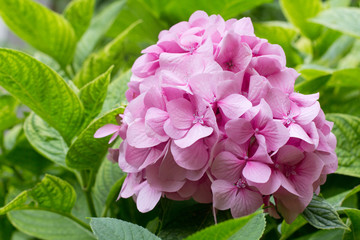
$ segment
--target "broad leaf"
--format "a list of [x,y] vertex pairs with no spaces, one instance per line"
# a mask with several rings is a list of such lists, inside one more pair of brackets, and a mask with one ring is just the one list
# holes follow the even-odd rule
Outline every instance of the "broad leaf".
[[298,33],[290,24],[286,24],[282,22],[266,22],[262,23],[254,23],[254,27],[256,36],[267,39],[271,43],[275,44],[279,44],[284,50],[286,57],[288,66],[295,66],[301,63],[302,61],[301,57],[300,57],[295,49],[292,45],[292,41],[293,42]]
[[324,75],[308,81],[304,81],[300,83],[295,85],[295,91],[301,92],[303,94],[310,94],[315,93],[324,88],[327,83],[331,77],[331,75]]
[[335,228],[348,229],[348,228],[341,220],[335,209],[327,202],[321,197],[316,195],[314,195],[312,200],[305,210],[304,211],[302,215],[311,225],[319,229],[333,229]]
[[356,209],[345,209],[344,211],[351,221],[351,227],[350,225],[351,231],[352,232],[346,232],[344,238],[345,236],[347,237],[342,239],[360,240],[360,210]]
[[8,26],[20,37],[36,48],[56,59],[63,67],[72,61],[76,46],[76,36],[70,23],[62,16],[31,0],[0,0],[0,15]]
[[142,227],[134,224],[117,219],[109,218],[92,218],[90,224],[98,240],[116,240],[120,239],[133,240],[159,240],[161,239]]
[[320,26],[308,21],[308,19],[314,17],[321,11],[322,7],[321,0],[280,0],[280,4],[284,14],[289,21],[300,30],[302,34],[311,39],[316,39],[321,32],[321,26]]
[[0,63],[0,85],[25,104],[52,126],[57,129],[67,142],[70,142],[71,138],[78,132],[82,123],[83,107],[78,97],[60,76],[46,65],[23,53],[14,50],[4,49],[0,49],[0,59],[3,59]]
[[327,117],[328,120],[334,122],[334,127],[332,131],[337,138],[337,145],[336,152],[338,157],[339,165],[337,173],[351,176],[360,177],[360,164],[359,160],[360,158],[360,118],[349,115],[341,114],[328,114]]
[[103,49],[98,52],[91,55],[84,63],[82,67],[77,74],[73,80],[76,85],[81,88],[89,82],[91,81],[107,70],[108,70],[110,66],[114,65],[114,73],[116,73],[120,66],[121,62],[119,59],[122,54],[124,54],[123,41],[129,32],[141,22],[137,21],[131,25],[115,39],[104,47]]
[[101,112],[104,113],[118,107],[123,106],[127,103],[127,101],[125,97],[125,92],[127,91],[128,87],[127,83],[130,81],[131,74],[132,74],[130,70],[122,74],[111,82],[108,88],[105,100]]
[[96,119],[85,129],[83,131],[73,143],[70,147],[66,157],[66,162],[67,166],[77,169],[90,169],[99,167],[100,164],[105,154],[107,153],[109,146],[108,142],[110,137],[102,138],[98,139],[94,138],[95,132],[101,127],[107,124],[111,123],[116,124],[115,118],[118,114],[123,113],[124,108],[120,107],[109,112],[97,119]]
[[4,130],[9,128],[15,124],[16,124],[17,120],[15,109],[16,109],[16,99],[9,95],[0,95],[0,120],[1,118],[0,125],[0,132]]
[[118,15],[119,11],[124,7],[125,1],[121,0],[122,1],[116,1],[112,3],[105,8],[98,14],[92,19],[90,26],[81,39],[78,44],[77,47],[74,60],[75,67],[78,68],[82,65],[83,61],[88,57],[100,40],[108,30],[111,26]]
[[244,217],[236,219],[229,220],[214,226],[209,227],[186,238],[186,240],[217,240],[240,239],[256,240],[260,239],[265,229],[266,224],[264,214],[258,212],[251,215]]
[[82,38],[81,37],[85,32],[89,26],[91,21],[94,9],[95,0],[73,0],[67,7],[64,12],[64,17],[69,21],[73,28],[78,39]]
[[360,192],[360,185],[359,185],[351,190],[346,191],[332,197],[327,199],[328,202],[336,208],[341,206],[345,200],[359,192]]
[[360,9],[356,8],[333,8],[324,11],[314,18],[311,19],[311,21],[325,26],[331,29],[333,29],[355,37],[360,37]]
[[74,189],[70,184],[63,180],[57,177],[50,175],[45,175],[42,181],[33,188],[22,192],[14,199],[6,205],[0,209],[0,216],[14,210],[28,209],[39,210],[45,210],[54,212],[65,215],[69,214],[71,210],[74,205],[76,199],[76,195]]
[[[120,191],[121,185],[124,179],[122,179],[125,175],[116,163],[113,163],[106,158],[101,165],[98,171],[96,178],[95,184],[93,190],[93,195],[95,203],[98,207],[99,211],[99,216],[103,212],[104,208],[108,207],[110,203],[107,202],[107,199],[111,198],[111,200],[115,201]],[[115,195],[115,200],[113,196],[110,195]],[[115,189],[112,191],[114,185]]]
[[303,64],[305,65],[301,65],[301,66],[298,70],[298,71],[301,75],[303,77],[307,80],[310,80],[318,78],[324,76],[332,74],[333,70],[329,68],[323,66],[312,64]]
[[32,112],[27,118],[24,124],[24,131],[27,138],[30,143],[37,151],[48,159],[63,167],[67,168],[65,161],[67,150],[68,152],[68,147],[66,143],[59,133],[46,122]]
[[285,221],[285,219],[281,224],[281,236],[280,240],[282,240],[286,239],[298,230],[308,222],[300,215],[290,224],[287,224]]
[[101,110],[108,90],[108,86],[110,82],[110,77],[113,67],[110,67],[106,72],[87,84],[80,90],[79,95],[80,99],[82,102],[84,107],[85,123],[90,121],[99,114]]
[[71,219],[55,213],[41,210],[16,210],[8,213],[7,215],[12,224],[18,228],[22,232],[40,239],[53,240],[94,240],[95,238],[90,231],[86,229]]
[[360,73],[360,69],[358,68],[352,68],[350,69],[345,69],[334,71],[328,83],[329,86],[340,87],[349,87],[360,88],[360,77],[359,79]]

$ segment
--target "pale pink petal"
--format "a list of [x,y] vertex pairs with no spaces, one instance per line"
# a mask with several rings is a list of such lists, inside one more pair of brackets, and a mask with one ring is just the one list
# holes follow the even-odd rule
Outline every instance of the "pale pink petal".
[[187,129],[178,129],[174,127],[170,119],[167,119],[164,124],[164,130],[167,135],[171,138],[174,139],[179,139],[184,137],[188,131]]
[[271,171],[270,167],[266,164],[260,162],[252,161],[247,161],[245,166],[243,170],[243,176],[247,179],[253,182],[260,183],[264,183],[268,181],[270,177],[271,173]]
[[254,186],[259,190],[261,194],[266,195],[270,195],[277,191],[281,185],[282,181],[281,175],[283,174],[280,171],[276,170],[272,170],[271,176],[270,176],[269,180],[265,183],[258,183],[250,181],[248,181],[248,183],[250,186]]
[[209,160],[209,156],[207,148],[204,144],[202,140],[201,140],[186,148],[182,148],[178,147],[175,143],[171,144],[171,151],[174,157],[175,162],[180,166],[186,169],[191,170],[198,170],[202,168],[206,165]]
[[213,193],[213,206],[218,209],[221,210],[225,210],[230,208],[239,203],[236,200],[237,187],[230,183],[226,181],[222,180],[216,180],[211,184],[211,189]]
[[272,120],[270,120],[263,129],[259,131],[259,134],[263,135],[265,137],[266,141],[267,150],[270,151],[275,151],[281,147],[286,144],[289,138],[289,132],[287,128],[280,122],[279,122]]
[[244,119],[238,118],[240,119],[234,119],[227,122],[225,126],[226,134],[227,132],[228,137],[239,144],[241,144],[247,142],[251,137],[254,133],[254,130],[250,122]]
[[234,201],[236,203],[232,206],[231,211],[231,213],[234,218],[236,218],[248,215],[254,212],[259,208],[260,208],[263,203],[262,195],[259,193],[245,188],[243,189],[239,189]]
[[287,94],[293,93],[295,81],[299,74],[295,69],[291,68],[286,68],[275,74],[268,76],[267,78],[272,86],[281,90],[285,93],[289,93]]
[[294,165],[303,160],[304,156],[303,152],[301,150],[294,146],[288,145],[284,145],[286,146],[281,147],[277,153],[276,158],[276,162],[280,164]]
[[[161,139],[165,141],[167,140],[167,138],[166,134],[164,130],[164,125],[165,121],[169,118],[168,113],[164,111],[157,108],[149,108],[145,116],[145,125],[152,131],[158,135],[163,136],[165,136],[165,139]],[[147,131],[147,134],[150,135],[150,131]]]
[[307,142],[311,144],[313,144],[313,142],[312,140],[301,126],[297,124],[292,124],[288,127],[289,131],[290,137],[292,137],[300,139]]
[[159,172],[159,167],[160,163],[159,163],[146,167],[146,177],[147,181],[151,187],[152,188],[159,191],[166,192],[175,192],[181,189],[182,187],[185,183],[185,179],[179,181],[168,178],[168,175],[164,175]]
[[305,107],[307,107],[313,105],[319,98],[319,93],[312,94],[308,95],[301,94],[301,93],[294,92],[290,94],[290,99],[295,102],[299,105]]
[[270,85],[268,81],[265,77],[257,75],[254,75],[250,77],[249,88],[248,95],[248,99],[255,105],[259,104],[261,99],[265,97],[267,94],[270,88]]
[[245,164],[245,161],[239,159],[234,155],[230,152],[224,151],[217,155],[212,165],[211,170],[212,174],[217,178],[226,180],[231,182],[235,182],[241,177],[241,173],[243,168]]
[[265,99],[267,103],[268,103],[272,110],[274,118],[283,119],[283,117],[287,116],[290,111],[291,102],[290,101],[289,97],[283,92],[279,89],[275,88],[272,88],[268,93]]
[[97,130],[94,135],[94,138],[102,138],[112,134],[116,132],[120,129],[120,126],[113,124],[107,124]]
[[254,29],[250,18],[248,17],[244,17],[232,24],[232,26],[231,30],[232,30],[236,33],[240,35],[256,36],[254,34]]
[[134,147],[141,148],[145,148],[152,147],[157,145],[162,142],[156,138],[150,137],[147,135],[146,130],[145,123],[143,119],[138,119],[129,125],[127,132],[127,140],[129,144],[130,145]]
[[150,187],[150,185],[146,183],[139,192],[138,196],[137,197],[137,207],[139,211],[143,213],[151,211],[156,205],[159,201],[161,197],[161,192]]
[[250,101],[245,97],[239,94],[232,94],[223,99],[218,102],[218,105],[221,109],[225,116],[231,119],[239,118],[242,115],[248,110],[252,107],[252,105]]
[[308,107],[306,107],[300,108],[301,112],[300,113],[295,119],[296,122],[301,125],[305,125],[308,124],[315,119],[315,118],[318,114],[320,110],[320,106],[319,102],[315,102],[314,104]]
[[261,99],[260,104],[252,109],[254,109],[254,111],[258,111],[256,115],[252,121],[253,127],[258,129],[262,128],[270,121],[272,121],[273,117],[272,111],[268,103],[263,99]]
[[200,139],[209,136],[213,132],[213,128],[201,125],[202,124],[198,123],[192,126],[188,132],[183,138],[176,140],[174,140],[174,143],[178,146],[182,148],[186,148],[190,146]]
[[192,126],[194,110],[190,102],[185,99],[181,98],[182,99],[176,99],[171,101],[167,103],[167,109],[171,121],[174,126],[179,129],[188,129]]

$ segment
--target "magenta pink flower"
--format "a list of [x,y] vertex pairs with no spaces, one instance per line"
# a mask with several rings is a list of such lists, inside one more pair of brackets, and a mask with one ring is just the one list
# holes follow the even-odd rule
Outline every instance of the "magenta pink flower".
[[110,143],[119,135],[123,140],[118,149],[111,149],[108,155],[127,175],[119,196],[124,198],[133,197],[140,212],[150,212],[162,197],[180,201],[192,198],[201,203],[213,202],[213,207],[220,210],[230,209],[234,218],[250,214],[263,205],[267,207],[266,211],[275,217],[283,216],[289,224],[307,207],[314,193],[318,193],[328,174],[335,172],[337,168],[337,158],[335,152],[336,138],[331,132],[333,124],[327,121],[318,101],[319,94],[305,95],[294,91],[295,80],[299,75],[294,69],[286,67],[286,58],[282,47],[255,36],[250,18],[224,20],[220,15],[208,15],[202,11],[197,11],[186,21],[181,22],[160,33],[158,42],[142,51],[143,55],[136,60],[132,68],[132,75],[126,95],[128,104],[118,125],[108,124],[96,131],[95,137],[102,137],[113,134]]

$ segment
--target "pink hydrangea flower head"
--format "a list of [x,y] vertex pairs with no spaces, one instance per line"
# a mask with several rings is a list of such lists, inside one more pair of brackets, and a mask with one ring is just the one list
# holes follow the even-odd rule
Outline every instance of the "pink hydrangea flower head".
[[142,51],[143,55],[136,60],[132,68],[132,75],[126,97],[129,102],[117,125],[108,124],[98,130],[94,137],[102,137],[113,134],[110,143],[119,135],[122,140],[119,149],[111,149],[108,155],[127,175],[119,196],[124,198],[133,197],[140,212],[151,211],[162,197],[180,201],[192,198],[201,203],[212,203],[214,208],[221,210],[230,209],[234,218],[250,214],[263,205],[267,207],[266,211],[275,217],[283,216],[289,224],[308,206],[314,193],[318,193],[328,174],[335,172],[337,168],[337,158],[335,152],[336,138],[331,132],[333,124],[327,121],[318,101],[320,94],[304,95],[294,91],[295,80],[299,75],[294,69],[286,67],[286,59],[282,47],[255,36],[250,18],[224,20],[220,15],[209,15],[202,11],[196,11],[188,21],[181,22],[160,33],[158,42]]

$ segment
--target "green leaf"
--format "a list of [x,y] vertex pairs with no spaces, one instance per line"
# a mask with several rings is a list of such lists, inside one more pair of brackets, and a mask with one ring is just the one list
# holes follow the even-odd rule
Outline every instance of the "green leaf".
[[312,64],[303,64],[305,65],[301,65],[301,66],[298,70],[302,77],[303,77],[307,80],[310,80],[324,76],[332,74],[333,70],[329,68],[323,66]]
[[73,28],[78,39],[80,39],[85,32],[89,26],[91,21],[94,9],[95,0],[73,0],[73,1],[69,3],[64,12],[64,17],[69,21]]
[[81,39],[78,44],[76,50],[74,61],[76,69],[78,69],[93,50],[100,40],[112,25],[114,21],[118,15],[119,11],[124,7],[125,1],[121,0],[122,1],[115,1],[114,3],[110,4],[92,19],[90,26]]
[[275,44],[279,44],[284,50],[286,57],[287,65],[292,66],[296,66],[302,62],[301,58],[292,44],[294,40],[298,33],[291,25],[280,21],[276,22],[254,23],[254,27],[256,36],[267,39],[270,43]]
[[121,62],[119,59],[121,55],[122,55],[124,51],[123,46],[123,41],[129,32],[137,26],[141,22],[137,21],[131,25],[115,39],[108,44],[100,51],[91,55],[84,63],[82,67],[79,71],[75,77],[73,81],[74,81],[75,85],[81,88],[89,82],[91,81],[107,70],[108,70],[110,66],[114,65],[114,73],[116,73],[120,66]]
[[110,76],[113,69],[112,65],[107,71],[92,81],[88,83],[80,90],[79,95],[81,101],[82,101],[84,108],[85,122],[89,122],[100,113],[108,90],[108,86],[110,82]]
[[347,68],[356,68],[360,66],[360,39],[357,39],[354,44],[351,50],[346,56],[341,59],[340,60],[338,64],[338,68],[342,69]]
[[48,159],[61,166],[67,168],[65,161],[67,150],[68,152],[68,147],[66,143],[59,133],[46,122],[38,116],[32,112],[27,118],[24,123],[24,131],[27,138],[30,143],[33,147],[37,151]]
[[320,35],[321,31],[321,26],[320,26],[308,21],[310,18],[314,17],[321,11],[322,7],[321,0],[280,0],[280,5],[284,14],[289,22],[290,22],[299,29],[302,34],[311,39],[316,39]]
[[244,217],[236,219],[229,220],[213,226],[207,228],[201,231],[196,233],[185,239],[186,240],[220,240],[241,239],[256,240],[260,239],[265,229],[266,222],[265,221],[265,214],[257,212],[251,215]]
[[295,91],[300,92],[304,94],[310,94],[318,92],[320,89],[324,88],[327,83],[331,77],[331,75],[325,75],[308,81],[304,81],[300,83],[295,85]]
[[320,24],[327,27],[344,33],[350,35],[354,37],[360,37],[360,9],[356,8],[332,8],[322,12],[314,18],[311,19],[312,22]]
[[281,224],[281,236],[280,240],[284,240],[286,239],[298,230],[308,222],[300,215],[290,224],[285,223],[285,219]]
[[352,232],[346,232],[345,234],[347,238],[345,239],[359,240],[360,238],[360,210],[356,209],[345,209],[344,211],[351,221],[351,227],[350,225],[351,231]]
[[123,113],[124,108],[120,107],[111,111],[107,113],[101,117],[92,121],[87,128],[83,130],[83,131],[73,143],[70,147],[66,157],[66,163],[69,167],[77,169],[90,169],[99,167],[100,164],[104,156],[107,152],[109,147],[110,147],[108,143],[110,136],[105,138],[98,139],[94,138],[95,132],[101,127],[107,124],[111,123],[116,124],[115,118],[118,114]]
[[57,129],[67,142],[70,142],[71,138],[78,132],[82,123],[83,108],[79,99],[73,91],[59,75],[47,66],[31,57],[23,53],[14,50],[6,49],[0,49],[0,59],[5,60],[0,62],[0,85],[25,104],[52,126]]
[[111,82],[108,88],[106,96],[101,113],[104,113],[109,111],[115,108],[126,105],[127,101],[125,97],[125,92],[127,91],[128,87],[127,83],[130,81],[131,73],[132,75],[131,70],[128,70],[128,71],[122,74]]
[[34,209],[45,210],[54,212],[65,215],[70,213],[76,199],[76,195],[74,190],[70,184],[63,180],[57,177],[50,175],[45,175],[42,181],[33,188],[25,191],[21,193],[14,199],[6,205],[0,209],[0,215],[5,214],[13,210],[30,209]]
[[360,73],[360,69],[358,68],[352,68],[350,69],[345,69],[334,71],[328,83],[328,86],[341,87],[349,87],[360,88],[360,77],[359,79]]
[[[261,5],[265,3],[269,3],[273,1],[271,0],[254,0],[250,1],[246,0],[227,0],[225,4],[225,5],[221,2],[220,2],[224,7],[222,8],[221,13],[220,15],[225,19],[230,19],[228,18],[236,17],[242,13],[252,9]],[[216,10],[214,13],[217,14]]]
[[51,212],[40,210],[23,210],[17,211],[18,210],[8,213],[7,215],[12,224],[18,229],[23,232],[29,235],[36,237],[40,239],[53,240],[91,240],[95,239],[91,232],[87,230],[77,223],[68,218],[58,214]]
[[334,126],[332,131],[337,138],[337,146],[336,151],[338,158],[339,166],[337,170],[337,173],[356,177],[360,177],[360,122],[360,118],[349,115],[343,114],[327,114],[326,116],[328,120],[334,122]]
[[328,0],[328,2],[331,8],[342,7],[346,7],[350,5],[351,4],[351,0]]
[[116,240],[120,239],[133,240],[159,240],[161,239],[142,227],[134,224],[117,219],[109,218],[92,218],[90,224],[92,229],[98,240]]
[[357,186],[351,190],[346,191],[332,197],[326,200],[330,203],[330,204],[336,208],[341,206],[345,200],[359,192],[360,192],[360,185]]
[[303,217],[313,226],[319,229],[332,229],[337,228],[344,229],[348,229],[348,228],[341,220],[335,209],[327,202],[322,197],[315,195],[314,195],[312,200],[302,214]]
[[30,0],[0,0],[0,15],[8,26],[20,37],[39,50],[51,56],[59,62],[63,67],[72,61],[76,46],[76,37],[73,29],[69,22],[62,16],[48,9],[40,4]]
[[15,114],[16,104],[16,99],[9,95],[0,95],[0,120],[1,118],[0,125],[0,132],[9,128],[16,124],[17,120],[16,113]]
[[[122,183],[124,179],[122,179],[125,175],[119,167],[117,163],[113,163],[109,160],[105,159],[99,168],[93,190],[93,196],[95,203],[99,210],[99,215],[105,210],[103,209],[107,207],[111,204],[106,201],[110,198],[115,201],[117,198],[113,199],[113,192],[115,192],[115,197],[119,194]],[[115,189],[111,191],[114,185]]]

